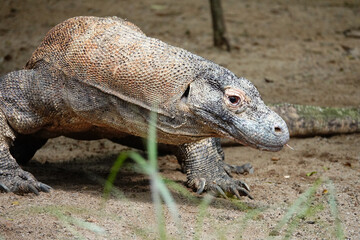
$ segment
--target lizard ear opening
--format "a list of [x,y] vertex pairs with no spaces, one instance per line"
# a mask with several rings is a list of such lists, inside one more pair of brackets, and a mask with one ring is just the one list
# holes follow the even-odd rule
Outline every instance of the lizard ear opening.
[[182,102],[186,102],[187,101],[190,90],[190,84],[189,84],[186,89],[182,96],[181,95],[181,100]]

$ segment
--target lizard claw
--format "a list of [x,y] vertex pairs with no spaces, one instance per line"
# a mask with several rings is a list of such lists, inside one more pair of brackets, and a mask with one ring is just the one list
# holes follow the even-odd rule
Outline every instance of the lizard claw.
[[5,192],[10,192],[10,189],[6,186],[0,182],[0,191]]
[[239,195],[247,196],[248,198],[253,199],[254,199],[251,195],[245,188],[239,187],[236,189],[236,188],[234,189],[238,192],[239,191],[242,193],[238,195],[235,195],[240,199]]
[[35,195],[39,195],[39,191],[35,188],[35,186],[28,184],[30,185],[25,186],[28,188],[28,191],[34,193]]
[[52,188],[49,186],[40,182],[39,182],[34,178],[32,174],[21,169],[17,169],[19,170],[12,170],[4,171],[0,172],[0,190],[6,192],[12,192],[20,194],[27,193],[34,193],[35,195],[39,195],[39,192],[49,192]]
[[239,191],[234,187],[231,188],[232,191],[239,200],[241,198],[240,195]]
[[198,178],[188,182],[189,186],[191,187],[191,186],[197,189],[197,194],[201,194],[204,191],[210,191],[225,198],[230,195],[236,196],[239,200],[242,196],[246,196],[253,200],[253,197],[249,194],[250,189],[247,184],[240,180],[236,180],[226,175],[215,180],[211,180],[206,178]]
[[39,186],[38,186],[41,191],[44,192],[48,192],[46,193],[51,192],[49,191],[53,188],[51,187],[46,184],[39,182]]
[[39,195],[40,193],[38,192],[50,192],[51,187],[47,185],[40,182],[37,182],[29,180],[25,182],[19,184],[17,189],[14,189],[13,192],[18,193],[34,193],[35,195]]
[[217,185],[215,186],[219,194],[220,193],[224,198],[228,198],[227,197],[224,191]]
[[214,184],[214,186],[210,186],[210,188],[218,194],[224,197],[226,199],[228,195],[232,195],[235,196],[239,199],[241,199],[241,196],[246,196],[250,198],[250,199],[254,199],[253,198],[250,194],[247,185],[243,183],[244,182],[238,180],[234,181],[230,181],[230,180],[234,180],[230,178],[225,181],[219,181],[219,184]]
[[[250,187],[244,182],[240,180],[236,180],[236,184],[237,186],[232,188],[232,189],[236,196],[240,199],[239,196],[240,195],[250,197],[248,198],[252,199],[254,198],[250,195],[249,191],[250,193]],[[240,194],[238,195],[235,193],[237,192],[238,194],[240,190]]]
[[243,186],[241,187],[248,191],[250,191],[250,189],[248,185],[244,182],[240,180],[236,180],[237,185]]
[[206,179],[202,178],[200,178],[199,181],[200,181],[197,192],[195,193],[200,194],[204,191],[204,190],[206,183]]

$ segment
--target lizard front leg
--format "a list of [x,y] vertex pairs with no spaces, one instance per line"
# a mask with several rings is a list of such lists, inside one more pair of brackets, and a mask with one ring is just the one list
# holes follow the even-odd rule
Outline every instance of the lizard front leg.
[[31,192],[37,195],[40,193],[38,191],[49,192],[51,188],[47,185],[37,181],[32,174],[21,169],[11,154],[10,155],[9,147],[15,139],[14,133],[8,124],[4,115],[0,109],[0,191],[8,192],[23,193],[27,193]]
[[[224,162],[224,167],[226,171],[230,176],[232,174],[230,173],[243,174],[250,173],[251,175],[254,171],[254,170],[253,166],[249,163],[244,164],[239,166],[240,165],[235,165],[229,164]],[[213,142],[217,150],[223,161],[224,161],[224,153],[221,147],[221,143],[220,138],[214,138],[214,140]]]
[[233,179],[226,169],[226,165],[223,161],[223,154],[217,139],[213,138],[207,138],[194,143],[190,143],[180,146],[180,150],[178,156],[179,160],[183,163],[187,176],[187,185],[196,190],[198,194],[202,193],[205,190],[225,197],[228,195],[234,195],[239,198],[241,196],[247,196],[252,199],[252,197],[249,192],[249,188],[247,184],[239,180]]

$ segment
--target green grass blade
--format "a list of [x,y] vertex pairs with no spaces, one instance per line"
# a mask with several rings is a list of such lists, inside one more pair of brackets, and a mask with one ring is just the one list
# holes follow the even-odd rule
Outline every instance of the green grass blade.
[[110,173],[105,183],[103,197],[107,200],[113,187],[113,184],[120,169],[124,162],[128,156],[128,152],[122,152],[117,159],[112,167],[110,171]]
[[194,203],[199,204],[200,202],[199,198],[198,198],[191,194],[187,188],[180,184],[173,181],[172,180],[163,178],[163,180],[167,187],[171,189],[187,199],[191,202]]
[[335,236],[336,234],[337,239],[345,239],[345,237],[342,226],[341,221],[339,217],[337,205],[335,189],[334,185],[330,179],[328,182],[329,189],[328,202],[329,200],[330,210],[332,215],[335,219]]
[[131,151],[131,152],[128,153],[129,158],[133,159],[139,166],[142,172],[149,175],[153,174],[156,170],[157,169],[152,168],[150,165],[139,153]]
[[157,174],[156,179],[157,189],[158,187],[161,196],[168,208],[179,230],[182,229],[181,224],[179,217],[179,212],[176,204],[169,190],[166,186],[162,178]]
[[161,199],[159,189],[159,184],[156,179],[156,177],[152,177],[151,180],[151,189],[152,199],[154,204],[156,217],[157,221],[158,230],[160,239],[167,239],[166,234],[165,219],[162,207]]
[[157,140],[156,131],[157,117],[156,113],[152,112],[151,111],[150,118],[150,122],[148,131],[147,148],[148,155],[148,159],[152,168],[156,169],[158,168],[157,163]]

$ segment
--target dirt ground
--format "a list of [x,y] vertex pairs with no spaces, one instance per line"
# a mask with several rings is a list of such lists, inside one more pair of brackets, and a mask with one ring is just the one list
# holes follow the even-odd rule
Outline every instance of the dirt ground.
[[[228,68],[236,74],[250,79],[258,88],[266,103],[284,102],[325,106],[360,106],[360,2],[351,0],[339,1],[323,0],[313,1],[279,0],[275,1],[231,0],[223,1],[223,5],[228,34],[232,49],[230,53],[212,47],[212,32],[208,1],[183,0],[179,1],[153,0],[54,1],[18,1],[2,0],[0,11],[0,75],[22,68],[47,31],[56,24],[70,17],[82,15],[107,16],[117,16],[128,19],[137,25],[148,35],[191,51]],[[179,234],[169,213],[165,209],[165,218],[168,238],[207,239],[334,239],[344,237],[348,239],[360,239],[360,134],[338,136],[291,139],[289,144],[296,150],[284,149],[278,153],[263,152],[239,146],[225,148],[226,161],[233,164],[249,162],[255,167],[255,173],[243,176],[234,176],[245,181],[251,188],[254,200],[244,198],[239,201],[218,198],[212,201],[203,216],[198,206],[200,199],[192,192],[190,198],[175,189],[171,190],[179,209],[183,235]],[[54,187],[50,194],[42,193],[38,196],[0,193],[0,239],[158,239],[157,228],[148,177],[135,172],[133,163],[126,164],[115,184],[120,194],[115,194],[105,203],[102,198],[103,187],[102,183],[118,154],[124,147],[105,140],[87,142],[61,138],[50,140],[39,152],[26,168],[41,181]],[[163,176],[184,186],[186,176],[180,172],[175,156],[160,156],[159,161],[160,171]],[[303,197],[312,189],[316,192],[309,198]]]

